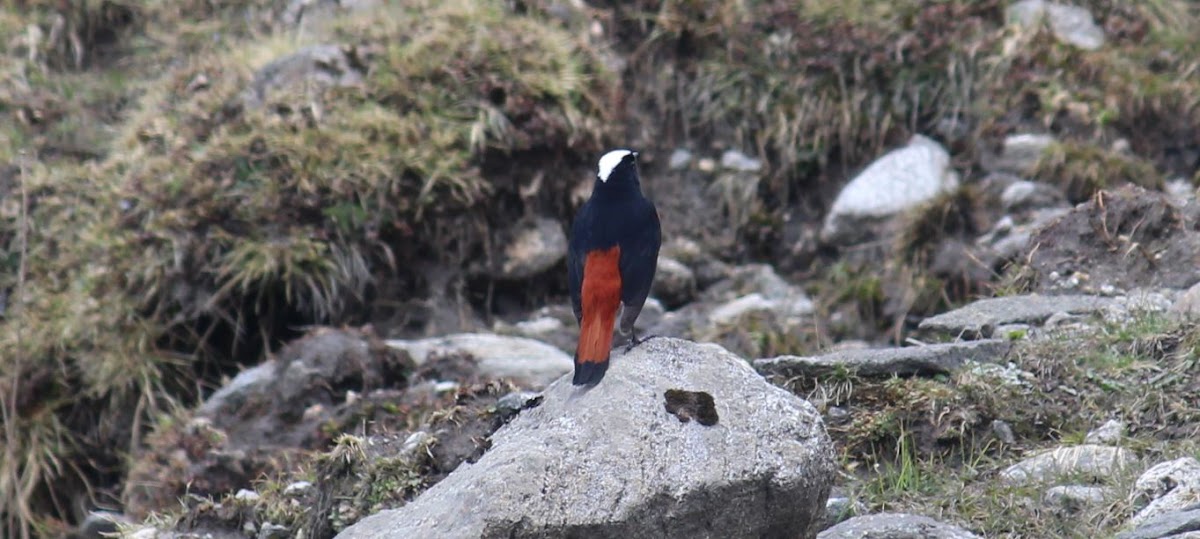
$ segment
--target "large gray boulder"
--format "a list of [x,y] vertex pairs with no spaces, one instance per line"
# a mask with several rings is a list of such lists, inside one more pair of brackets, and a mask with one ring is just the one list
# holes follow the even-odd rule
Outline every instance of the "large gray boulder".
[[574,387],[566,376],[546,387],[541,405],[523,412],[492,436],[492,448],[473,464],[464,464],[407,506],[368,517],[337,536],[344,539],[386,538],[641,537],[667,538],[814,537],[837,469],[832,447],[818,413],[808,402],[765,382],[744,360],[715,345],[658,337],[623,355],[617,350],[605,379],[589,391]]

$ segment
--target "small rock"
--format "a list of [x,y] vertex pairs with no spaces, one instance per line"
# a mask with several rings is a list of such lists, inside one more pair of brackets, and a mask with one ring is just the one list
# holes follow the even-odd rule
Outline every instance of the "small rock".
[[1060,485],[1048,489],[1045,493],[1045,500],[1049,504],[1065,511],[1074,512],[1088,506],[1103,503],[1110,493],[1110,489],[1104,487],[1075,485]]
[[827,421],[831,424],[845,424],[852,418],[851,413],[845,408],[836,406],[832,406],[827,409],[826,415]]
[[282,539],[292,536],[291,531],[287,527],[269,522],[262,525],[257,535],[257,539]]
[[1062,191],[1051,185],[1028,181],[1017,181],[1008,186],[1001,195],[1001,202],[1005,211],[1021,211],[1031,209],[1039,209],[1060,206],[1066,202],[1066,197]]
[[703,172],[713,172],[716,168],[716,161],[711,158],[703,158],[698,161],[697,166],[698,169]]
[[519,391],[506,394],[498,399],[495,405],[498,414],[503,418],[508,418],[514,416],[524,410],[535,406],[541,402],[541,396],[539,393]]
[[952,335],[980,333],[985,326],[995,327],[1002,324],[1019,323],[1040,323],[1057,312],[1080,313],[1091,313],[1098,312],[1114,300],[1096,296],[1074,295],[1046,296],[1034,294],[983,299],[954,310],[923,320],[919,325],[920,330],[937,332]]
[[989,169],[995,172],[1007,172],[1020,175],[1029,173],[1039,161],[1046,150],[1056,142],[1055,136],[1044,134],[1020,133],[1007,136],[1004,141],[1001,155],[991,163]]
[[555,379],[573,369],[573,358],[555,347],[531,339],[482,333],[465,333],[412,341],[396,340],[385,341],[388,346],[407,351],[418,366],[424,364],[430,355],[436,352],[447,353],[466,353],[477,359],[479,375],[492,379],[509,378],[532,389],[539,389]]
[[307,481],[296,481],[286,486],[283,493],[287,496],[295,496],[311,490],[312,486],[312,483]]
[[411,457],[423,448],[431,443],[434,439],[433,435],[425,431],[416,431],[409,435],[405,440],[398,454],[404,457]]
[[1060,41],[1087,50],[1096,50],[1103,46],[1105,39],[1104,31],[1096,24],[1092,15],[1086,8],[1053,3],[1042,0],[1022,0],[1009,6],[1006,12],[1007,19],[1027,28],[1041,23],[1043,18],[1047,19],[1055,36]]
[[1106,445],[1114,445],[1120,441],[1124,435],[1126,426],[1124,422],[1116,419],[1110,419],[1096,429],[1088,433],[1085,438],[1085,443],[1089,444]]
[[865,504],[859,501],[843,496],[832,496],[826,501],[825,518],[822,528],[826,529],[853,517],[860,515],[866,512],[867,508]]
[[257,501],[261,496],[256,492],[252,490],[245,489],[241,489],[236,492],[235,496],[234,496],[236,500],[245,501]]
[[497,279],[512,280],[527,279],[542,274],[565,258],[568,248],[567,237],[558,221],[547,218],[538,218],[518,225],[514,231],[510,231],[511,239],[505,242],[506,247],[501,255],[498,271],[493,274]]
[[709,318],[713,324],[732,324],[738,321],[741,317],[754,312],[771,312],[778,306],[778,301],[766,299],[762,294],[754,293],[730,301],[718,306],[710,312]]
[[1063,477],[1079,478],[1084,477],[1099,480],[1109,479],[1118,472],[1132,463],[1134,458],[1131,452],[1124,448],[1094,445],[1082,445],[1056,448],[1026,459],[1000,472],[1001,479],[1010,484],[1023,484],[1051,482]]
[[1175,302],[1168,311],[1168,315],[1172,320],[1181,322],[1200,321],[1200,281],[1186,290]]
[[1144,472],[1136,481],[1130,497],[1132,506],[1139,511],[1129,521],[1134,525],[1140,525],[1156,517],[1172,512],[1181,510],[1200,501],[1200,461],[1192,457],[1185,457],[1157,464]]
[[437,394],[443,394],[455,392],[461,387],[458,381],[438,381],[433,384],[433,391]]
[[669,158],[669,168],[672,170],[678,170],[686,168],[690,164],[693,159],[693,153],[685,149],[679,148],[673,151]]
[[658,256],[657,269],[651,293],[667,307],[676,308],[689,302],[695,298],[697,291],[695,275],[691,269],[677,260],[664,256]]
[[292,88],[299,88],[309,92],[331,87],[352,87],[361,85],[364,73],[360,69],[361,62],[354,58],[354,49],[344,49],[336,45],[314,45],[302,48],[295,52],[267,64],[256,73],[250,86],[241,95],[242,102],[249,108],[259,108],[271,100],[273,96]]
[[1136,289],[1129,291],[1126,295],[1118,297],[1101,311],[1106,322],[1113,324],[1127,324],[1144,318],[1148,315],[1155,315],[1167,313],[1175,303],[1174,297],[1178,294],[1166,291]]
[[242,371],[210,396],[199,408],[199,415],[211,417],[223,410],[232,410],[240,407],[243,403],[266,390],[268,386],[274,382],[277,372],[277,362],[272,359],[264,362],[256,366]]
[[811,377],[845,369],[860,376],[899,375],[944,373],[951,373],[968,361],[993,362],[1005,356],[1011,346],[1011,342],[1003,339],[996,339],[895,348],[849,350],[824,355],[807,357],[787,356],[754,360],[754,367],[763,374],[799,375]]
[[1185,179],[1174,179],[1167,182],[1164,187],[1164,191],[1169,195],[1171,201],[1175,206],[1180,207],[1185,206],[1196,199],[1196,187],[1189,181]]
[[752,158],[737,150],[731,149],[723,153],[721,159],[721,166],[724,168],[742,172],[759,172],[762,168],[762,164],[761,160]]
[[1194,534],[1189,532],[1200,532],[1200,503],[1193,503],[1188,509],[1180,511],[1161,514],[1142,523],[1132,530],[1123,532],[1116,535],[1116,539],[1181,539]]
[[940,522],[924,516],[896,513],[882,513],[851,518],[819,533],[816,539],[979,539],[977,535],[958,527]]
[[993,420],[991,424],[992,431],[996,438],[1005,444],[1012,445],[1016,444],[1016,439],[1011,427],[1007,422],[1000,420]]
[[313,33],[336,18],[340,14],[348,12],[365,10],[376,7],[381,4],[381,0],[291,0],[280,14],[280,21],[284,24],[297,27],[298,33],[307,34]]
[[706,288],[717,282],[730,277],[732,270],[730,266],[710,254],[697,242],[683,237],[677,237],[664,244],[661,251],[662,256],[676,260],[690,268],[695,276],[697,287],[701,289]]
[[561,319],[548,316],[544,316],[533,319],[519,322],[516,325],[517,330],[523,334],[529,336],[533,336],[542,335],[562,330],[565,326]]
[[933,199],[941,194],[953,191],[959,184],[958,176],[950,167],[949,153],[937,142],[921,135],[914,135],[905,147],[891,151],[869,165],[840,191],[826,217],[820,236],[823,242],[838,245],[850,245],[870,238],[881,223]]

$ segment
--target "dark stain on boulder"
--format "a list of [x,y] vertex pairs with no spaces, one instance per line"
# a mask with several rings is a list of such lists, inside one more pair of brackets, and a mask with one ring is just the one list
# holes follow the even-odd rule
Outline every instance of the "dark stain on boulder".
[[712,395],[706,392],[702,392],[671,389],[664,393],[666,410],[684,423],[694,419],[703,426],[712,426],[718,423],[718,415]]

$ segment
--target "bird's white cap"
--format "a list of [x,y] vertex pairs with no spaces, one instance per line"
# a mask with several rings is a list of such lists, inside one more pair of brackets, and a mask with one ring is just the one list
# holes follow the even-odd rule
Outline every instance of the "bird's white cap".
[[601,181],[606,182],[613,170],[622,160],[626,156],[632,154],[635,158],[638,153],[625,149],[617,149],[609,152],[602,156],[598,165],[598,177]]

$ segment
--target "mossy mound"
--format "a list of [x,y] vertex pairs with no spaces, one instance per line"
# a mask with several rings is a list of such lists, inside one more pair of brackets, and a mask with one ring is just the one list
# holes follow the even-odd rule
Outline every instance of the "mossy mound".
[[[0,465],[0,508],[10,536],[53,521],[78,519],[76,497],[107,497],[124,466],[119,454],[139,445],[148,425],[175,400],[193,403],[218,376],[260,359],[264,351],[296,333],[289,325],[349,321],[370,314],[371,299],[387,293],[408,296],[423,285],[418,263],[458,265],[487,255],[490,231],[539,203],[563,210],[550,194],[527,201],[518,194],[526,168],[512,166],[511,155],[536,150],[545,165],[564,172],[546,180],[574,184],[573,168],[591,160],[605,135],[603,103],[614,79],[596,57],[558,27],[531,15],[516,15],[499,3],[460,2],[393,3],[329,20],[329,35],[264,34],[253,42],[231,39],[214,45],[177,38],[161,51],[124,60],[173,58],[169,64],[139,66],[146,78],[118,87],[131,101],[112,125],[103,125],[103,147],[85,161],[38,161],[27,140],[12,137],[3,155],[16,160],[0,226],[5,249],[3,283],[12,293],[0,332],[0,381],[14,390],[5,404],[6,450]],[[328,42],[354,76],[328,80],[320,57],[295,79],[275,79],[269,61]],[[153,26],[180,8],[153,4],[130,10],[134,29],[110,50],[130,53],[173,25]],[[175,19],[192,37],[224,19]],[[248,3],[221,12],[226,18],[248,14]],[[274,14],[279,6],[259,2],[253,13]],[[25,24],[46,13],[35,8]]]

